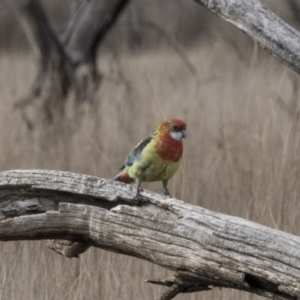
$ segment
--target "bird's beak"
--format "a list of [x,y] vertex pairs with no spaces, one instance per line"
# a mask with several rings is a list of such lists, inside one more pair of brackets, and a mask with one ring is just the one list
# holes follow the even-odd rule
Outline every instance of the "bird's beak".
[[185,128],[184,130],[180,131],[182,132],[182,138],[185,138],[187,136],[187,132]]

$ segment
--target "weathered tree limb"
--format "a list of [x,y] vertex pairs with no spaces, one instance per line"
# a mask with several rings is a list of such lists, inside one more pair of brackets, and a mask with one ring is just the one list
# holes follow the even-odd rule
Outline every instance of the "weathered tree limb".
[[171,299],[179,293],[186,293],[206,290],[216,287],[232,288],[250,292],[272,299],[300,299],[300,238],[289,234],[242,219],[217,213],[174,199],[146,191],[142,193],[144,199],[139,202],[132,200],[137,187],[99,178],[64,172],[40,170],[0,172],[0,241],[16,240],[57,239],[69,240],[74,243],[83,243],[107,250],[132,256],[152,262],[175,272],[174,276],[166,280],[151,280],[150,283],[168,285],[169,289],[160,299]]
[[202,5],[234,25],[240,29],[274,56],[280,61],[295,71],[300,75],[300,32],[286,23],[270,10],[263,5],[259,0],[193,0]]

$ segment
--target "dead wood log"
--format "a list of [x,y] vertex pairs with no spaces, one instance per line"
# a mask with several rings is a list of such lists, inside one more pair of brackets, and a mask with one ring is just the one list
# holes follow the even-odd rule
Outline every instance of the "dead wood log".
[[174,276],[165,280],[161,279],[153,279],[148,282],[168,286],[169,290],[159,299],[173,299],[177,294],[208,290],[214,287],[234,288],[274,299],[300,299],[300,238],[292,235],[239,218],[214,212],[171,198],[147,191],[142,192],[144,199],[139,202],[133,200],[137,187],[99,178],[66,172],[42,170],[17,170],[0,173],[0,241],[48,239],[69,240],[68,246],[84,243],[86,247],[91,246],[143,259],[174,271]]
[[225,20],[239,28],[262,47],[284,64],[299,74],[300,74],[300,32],[286,23],[274,13],[266,7],[258,0],[193,0],[196,2],[207,8]]

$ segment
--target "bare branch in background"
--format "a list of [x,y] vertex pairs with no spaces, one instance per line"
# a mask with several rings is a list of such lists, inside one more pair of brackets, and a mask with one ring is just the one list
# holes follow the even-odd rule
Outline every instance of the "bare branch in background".
[[195,67],[188,57],[185,52],[185,49],[167,32],[161,26],[150,20],[146,20],[136,19],[135,20],[136,16],[132,22],[128,25],[128,21],[127,23],[118,24],[121,26],[129,26],[137,29],[136,32],[133,32],[134,38],[134,42],[140,45],[141,41],[140,35],[144,34],[141,32],[141,28],[148,28],[156,32],[159,37],[160,38],[166,41],[167,43],[174,51],[182,61],[194,77],[197,73],[197,71]]
[[166,31],[154,22],[150,21],[142,21],[140,22],[142,26],[148,27],[157,32],[157,34],[163,38],[173,49],[181,59],[190,72],[195,76],[197,72],[195,66],[192,64],[182,48],[180,46]]
[[236,39],[230,34],[225,31],[224,28],[220,27],[220,31],[222,36],[226,42],[230,45],[232,49],[235,53],[238,59],[248,67],[250,67],[250,62],[244,54],[240,48],[240,47]]
[[[127,4],[130,0],[119,0],[107,1],[101,0],[77,1],[76,11],[61,39],[55,31],[49,21],[46,13],[40,1],[38,0],[27,0],[22,3],[14,3],[14,9],[17,17],[28,36],[37,55],[38,67],[37,77],[33,85],[32,93],[15,106],[23,109],[30,104],[37,97],[41,97],[43,102],[42,111],[48,121],[52,121],[54,113],[63,113],[65,100],[71,89],[75,90],[75,96],[77,100],[82,101],[91,98],[98,86],[101,78],[97,70],[96,54],[99,46],[105,36]],[[79,73],[76,69],[80,69]]]
[[[101,77],[97,72],[96,56],[97,50],[111,27],[116,21],[120,14],[128,4],[130,0],[114,0],[110,1],[104,0],[77,1],[76,12],[60,39],[48,20],[45,12],[39,0],[27,0],[18,5],[23,24],[26,22],[25,30],[31,38],[39,58],[38,76],[33,88],[33,93],[19,107],[23,107],[32,102],[32,98],[40,95],[45,98],[43,107],[48,120],[52,120],[53,111],[64,111],[63,103],[70,90],[74,89],[77,100],[83,101],[87,99],[93,100],[93,96],[101,81]],[[277,15],[261,4],[259,0],[247,0],[242,1],[232,0],[195,0],[200,4],[214,12],[243,31],[279,60],[300,74],[300,33],[280,19]],[[173,39],[168,36],[165,31],[154,23],[150,22],[138,22],[155,30],[169,43],[192,73],[196,74],[196,69],[182,50]],[[242,52],[236,49],[236,53],[241,60],[246,61]],[[235,40],[226,37],[227,41],[235,48]],[[290,5],[299,7],[294,1],[290,0]],[[134,23],[137,17],[133,15]]]
[[56,81],[58,83],[55,88],[65,97],[67,93],[70,85],[70,75],[72,67],[63,46],[54,30],[50,24],[43,7],[38,0],[30,0],[27,4],[20,6],[18,13],[19,19],[21,18],[21,24],[27,24],[25,27],[29,29],[25,31],[37,45],[35,47],[38,60],[38,73],[33,89],[33,96],[39,96],[42,88],[47,77],[52,75],[46,74],[52,69],[56,71],[57,75],[60,75]]
[[214,212],[171,198],[147,191],[142,192],[144,199],[140,201],[133,200],[137,187],[105,179],[65,172],[42,170],[17,170],[0,173],[0,241],[50,239],[58,240],[50,243],[50,247],[58,253],[71,257],[82,253],[91,246],[143,259],[174,271],[174,276],[167,279],[153,279],[148,282],[169,287],[169,290],[159,299],[172,299],[178,294],[209,290],[215,287],[231,288],[248,292],[272,299],[298,299],[300,295],[300,238],[287,233],[266,227],[243,219]]
[[243,31],[280,61],[299,74],[300,74],[300,32],[287,24],[274,13],[270,10],[261,4],[260,0],[245,0],[241,1],[233,0],[194,0],[198,3],[207,8]]
[[74,64],[79,64],[90,60],[93,61],[95,60],[97,46],[103,39],[113,24],[120,13],[130,1],[128,0],[115,0],[107,1],[91,0],[85,4],[85,8],[82,12],[81,17],[75,25],[72,32],[69,37],[67,45],[67,50]]

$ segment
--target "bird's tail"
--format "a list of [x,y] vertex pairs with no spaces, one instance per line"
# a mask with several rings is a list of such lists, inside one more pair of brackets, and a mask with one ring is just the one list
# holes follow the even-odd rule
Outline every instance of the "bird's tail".
[[129,176],[127,172],[121,171],[123,172],[121,172],[116,176],[115,176],[113,180],[121,182],[128,184],[133,183],[135,180],[130,177]]

